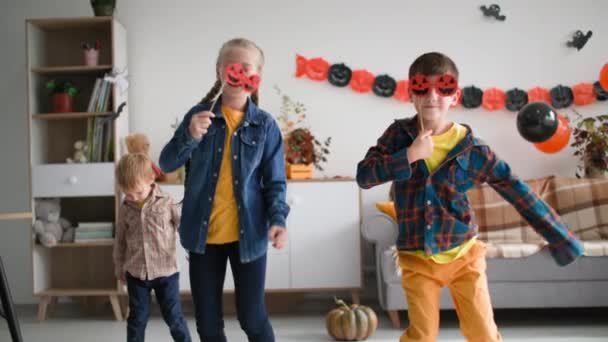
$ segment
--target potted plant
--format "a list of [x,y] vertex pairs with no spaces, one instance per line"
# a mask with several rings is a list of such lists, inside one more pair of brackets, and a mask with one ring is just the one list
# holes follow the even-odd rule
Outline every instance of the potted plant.
[[116,1],[114,0],[91,0],[91,5],[94,11],[95,16],[112,16],[116,5]]
[[327,156],[330,152],[329,147],[331,143],[331,137],[329,137],[323,142],[319,141],[312,133],[309,128],[301,127],[306,118],[306,107],[301,103],[293,100],[287,95],[282,93],[279,87],[274,86],[283,101],[280,110],[280,114],[277,118],[280,126],[284,141],[286,162],[286,171],[288,179],[303,179],[312,178],[313,168],[323,171],[322,163],[327,162]]
[[604,177],[608,177],[608,114],[584,118],[576,111],[578,121],[573,131],[574,142],[570,145],[575,148],[574,155],[579,157],[582,164],[578,167],[584,169],[586,176],[591,178]]
[[69,82],[65,81],[50,80],[46,84],[47,90],[51,93],[52,97],[52,112],[57,113],[68,113],[74,111],[73,104],[73,98],[77,95],[78,91],[76,87]]

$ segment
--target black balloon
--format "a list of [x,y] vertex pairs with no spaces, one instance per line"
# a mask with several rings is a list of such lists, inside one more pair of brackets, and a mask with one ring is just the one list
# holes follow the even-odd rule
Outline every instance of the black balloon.
[[533,143],[541,143],[551,138],[558,128],[559,120],[558,116],[552,108],[547,104],[543,102],[533,102],[524,106],[519,112],[517,116],[517,128],[521,136],[526,140]]
[[348,85],[352,77],[352,73],[351,69],[341,62],[340,64],[336,64],[332,65],[329,69],[328,76],[328,80],[330,84],[340,87],[344,87]]
[[395,92],[396,86],[396,82],[393,78],[388,75],[380,75],[375,78],[372,90],[377,96],[386,97],[392,97]]

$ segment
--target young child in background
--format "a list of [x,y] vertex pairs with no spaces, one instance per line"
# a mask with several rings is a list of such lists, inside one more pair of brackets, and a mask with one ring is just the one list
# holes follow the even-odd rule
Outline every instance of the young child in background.
[[439,327],[439,300],[441,288],[446,286],[450,289],[460,323],[461,331],[468,341],[502,341],[494,320],[486,276],[485,245],[477,239],[477,226],[465,192],[475,185],[487,183],[514,206],[530,225],[548,241],[551,254],[559,265],[567,265],[583,254],[582,243],[571,234],[555,212],[522,181],[513,174],[508,165],[497,156],[487,144],[475,137],[469,127],[450,121],[447,116],[450,107],[458,101],[460,91],[458,87],[458,70],[454,62],[444,54],[432,52],[418,57],[409,68],[409,90],[411,99],[417,111],[417,116],[394,121],[378,140],[377,145],[369,149],[365,157],[358,165],[357,180],[360,187],[365,188],[392,181],[399,229],[397,244],[403,287],[407,296],[409,326],[402,336],[400,341],[436,341]]
[[113,254],[116,276],[122,283],[126,282],[129,302],[129,315],[127,319],[127,342],[144,341],[146,327],[150,314],[150,294],[153,289],[160,307],[162,316],[169,328],[174,341],[189,342],[191,338],[187,325],[182,313],[179,292],[179,276],[176,259],[176,239],[180,218],[180,209],[170,195],[164,193],[154,181],[155,175],[151,161],[144,153],[125,154],[120,160],[116,170],[116,177],[120,190],[126,195],[120,206]]

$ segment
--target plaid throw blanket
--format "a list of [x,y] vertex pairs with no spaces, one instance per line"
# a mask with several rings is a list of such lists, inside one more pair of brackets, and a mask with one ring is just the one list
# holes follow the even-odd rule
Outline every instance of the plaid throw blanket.
[[[544,178],[526,181],[535,192],[552,207],[553,207],[566,223],[569,229],[575,233],[583,240],[593,240],[608,239],[608,179],[581,179],[552,176]],[[488,185],[472,188],[468,193],[469,200],[476,215],[475,219],[479,227],[479,236],[481,240],[494,243],[543,243],[542,237],[535,232],[519,214],[516,210]]]
[[[553,176],[525,181],[529,186],[559,214],[570,230],[579,236],[583,243],[586,256],[608,256],[608,178],[592,179],[582,179]],[[537,233],[533,229],[512,206],[488,185],[473,187],[467,194],[470,204],[474,210],[475,220],[478,225],[478,238],[487,244],[487,257],[492,258],[498,257],[511,258],[526,257],[539,251],[546,243],[542,237]],[[393,247],[392,252],[395,259],[397,271],[399,274],[398,251]]]

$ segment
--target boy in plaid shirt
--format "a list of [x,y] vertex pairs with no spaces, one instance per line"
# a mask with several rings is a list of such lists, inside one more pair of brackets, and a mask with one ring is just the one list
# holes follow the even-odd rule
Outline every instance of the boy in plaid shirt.
[[179,294],[179,277],[176,258],[176,244],[177,230],[180,220],[180,209],[170,195],[166,194],[154,183],[155,176],[151,160],[144,154],[137,153],[124,155],[119,162],[116,171],[116,177],[120,188],[126,196],[120,207],[113,254],[116,277],[122,282],[126,282],[129,300],[129,315],[127,321],[127,342],[144,341],[146,327],[150,313],[150,294],[153,289],[161,309],[162,316],[169,328],[174,341],[191,342],[190,334],[182,312]]
[[424,54],[415,60],[409,70],[409,90],[411,99],[417,111],[417,116],[395,121],[368,151],[364,159],[358,164],[357,179],[359,186],[366,189],[392,180],[395,191],[395,205],[399,229],[397,244],[403,287],[407,296],[409,325],[399,341],[436,341],[439,327],[439,299],[441,288],[447,286],[450,290],[460,322],[461,331],[468,341],[502,341],[501,336],[494,322],[486,275],[485,246],[478,240],[473,210],[468,202],[466,191],[472,187],[486,182],[517,209],[530,225],[548,241],[551,254],[559,265],[568,265],[583,253],[581,242],[570,233],[557,214],[522,181],[511,173],[509,166],[496,155],[487,144],[475,137],[469,127],[448,120],[447,115],[450,107],[458,102],[461,91],[458,87],[458,69],[450,58],[440,53],[433,52]]

